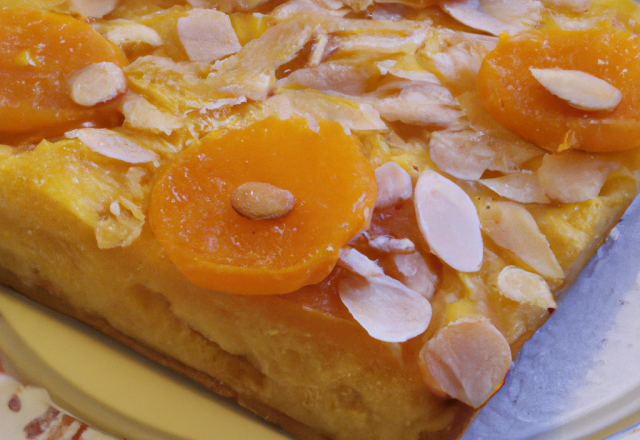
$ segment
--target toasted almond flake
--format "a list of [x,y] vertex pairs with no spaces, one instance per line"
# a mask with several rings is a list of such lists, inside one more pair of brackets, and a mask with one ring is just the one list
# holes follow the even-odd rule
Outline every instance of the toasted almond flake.
[[191,61],[197,61],[210,62],[235,53],[239,51],[241,47],[228,15],[213,9],[201,9],[197,8],[189,11],[188,15],[177,19],[177,29],[180,40]]
[[618,164],[597,159],[588,154],[575,151],[567,151],[560,154],[545,154],[542,165],[538,170],[538,180],[543,191],[552,199],[565,203],[576,203],[597,197],[609,174],[619,168]]
[[85,106],[91,106],[108,101],[124,93],[127,89],[127,80],[121,68],[115,64],[110,62],[101,62],[92,64],[77,72],[72,79],[70,87],[70,95],[75,103]]
[[537,174],[532,172],[515,172],[501,177],[489,179],[481,179],[479,182],[503,197],[522,203],[532,203],[549,204],[550,200],[545,193],[539,183]]
[[442,39],[441,43],[433,47],[426,45],[420,50],[420,54],[426,56],[430,63],[429,68],[436,72],[443,83],[450,89],[455,97],[469,90],[475,90],[477,75],[485,55],[496,47],[499,38],[491,36],[462,32],[439,30],[435,38]]
[[511,300],[521,303],[531,304],[541,308],[557,308],[557,304],[550,290],[549,286],[543,278],[538,275],[514,266],[507,266],[499,274],[497,283],[500,293]]
[[415,291],[430,300],[435,291],[438,280],[438,276],[427,264],[425,260],[419,252],[413,252],[411,253],[398,253],[393,256],[394,263],[399,272],[402,276],[400,280],[404,284],[409,288]]
[[283,217],[293,210],[295,203],[295,199],[292,193],[288,191],[267,183],[259,182],[247,182],[235,188],[231,194],[230,200],[232,208],[240,215],[251,220],[256,220],[275,219]]
[[235,54],[214,64],[215,71],[209,74],[206,81],[202,81],[198,86],[203,94],[214,91],[240,96],[261,102],[267,98],[275,82],[275,70],[281,65],[292,59],[312,37],[312,28],[293,21],[280,23],[267,29],[259,38],[250,41]]
[[372,337],[385,342],[404,342],[424,332],[430,323],[432,313],[431,306],[428,300],[416,292],[408,288],[398,281],[385,275],[367,278],[359,277],[352,275],[347,275],[338,282],[338,291],[341,299],[347,308],[356,320]]
[[[372,93],[358,97],[358,101],[368,103],[380,113],[381,117],[389,121],[399,121],[410,124],[423,125],[436,125],[445,127],[457,124],[464,115],[456,98],[439,82],[421,82],[406,80],[399,81],[385,86]],[[391,93],[391,89],[397,89],[395,93]]]
[[88,147],[95,152],[114,159],[133,164],[152,162],[157,163],[159,159],[156,153],[143,147],[130,139],[120,135],[113,131],[106,129],[88,129],[79,129],[66,134],[67,137],[76,137]]
[[478,180],[486,170],[500,171],[508,173],[516,171],[521,164],[533,158],[543,154],[543,150],[521,140],[503,139],[501,135],[497,137],[492,134],[491,130],[477,132],[473,130],[465,130],[457,131],[446,130],[433,133],[429,145],[430,157],[439,169],[453,176],[463,180]]
[[162,39],[155,30],[147,26],[128,20],[113,20],[106,23],[95,25],[102,36],[115,44],[121,48],[125,48],[139,44],[147,44],[153,47],[157,47],[163,44]]
[[384,272],[380,266],[360,252],[348,246],[346,246],[340,249],[339,256],[338,265],[357,275],[367,278],[384,276]]
[[311,68],[305,68],[296,70],[287,77],[277,81],[276,86],[282,86],[294,83],[315,89],[321,91],[333,91],[348,95],[358,95],[362,94],[366,91],[368,82],[373,75],[372,69],[365,66],[358,66],[345,64],[331,63],[324,63]]
[[368,241],[368,244],[373,248],[384,252],[398,254],[406,254],[415,252],[415,244],[410,240],[406,238],[401,239],[397,239],[389,235],[380,235]]
[[513,202],[493,201],[480,208],[480,218],[484,231],[496,244],[510,251],[536,272],[545,278],[555,280],[564,278],[564,272],[550,248],[549,243],[546,238],[541,232],[533,217],[523,206]]
[[268,106],[274,110],[282,120],[295,114],[315,120],[334,120],[340,123],[347,131],[352,130],[356,131],[365,130],[383,130],[387,128],[386,124],[381,120],[379,113],[368,104],[360,103],[346,97],[338,96],[309,89],[301,90],[283,88],[276,90],[276,95],[267,100]]
[[71,0],[71,9],[85,16],[90,17],[101,18],[114,10],[119,0]]
[[123,111],[125,119],[124,124],[129,127],[145,130],[154,133],[164,133],[169,136],[173,131],[182,127],[184,123],[174,115],[168,112],[162,111],[139,95],[134,94],[130,94],[124,98]]
[[576,70],[550,69],[543,69],[531,68],[529,69],[536,80],[551,93],[567,102],[571,106],[583,110],[591,111],[604,110],[612,111],[620,102],[622,98],[622,93],[615,87],[604,80],[585,72]]
[[474,272],[480,269],[483,258],[483,245],[478,214],[474,205],[470,198],[460,187],[450,180],[431,170],[427,170],[420,175],[415,190],[414,199],[418,224],[420,229],[432,252],[453,268],[462,272]]
[[411,178],[407,172],[399,165],[395,162],[387,162],[375,169],[375,175],[378,189],[377,198],[374,207],[376,209],[385,209],[393,206],[403,201],[411,198],[413,191]]
[[435,337],[428,341],[421,351],[419,356],[427,384],[438,394],[444,393],[476,408],[481,406],[501,384],[511,365],[511,352],[509,344],[501,333],[487,319],[473,318],[462,318],[451,323],[439,330]]
[[502,32],[515,33],[525,28],[521,25],[505,23],[494,16],[481,4],[480,0],[444,0],[439,3],[443,9],[454,18],[460,22],[472,28],[486,32],[491,34],[497,36]]

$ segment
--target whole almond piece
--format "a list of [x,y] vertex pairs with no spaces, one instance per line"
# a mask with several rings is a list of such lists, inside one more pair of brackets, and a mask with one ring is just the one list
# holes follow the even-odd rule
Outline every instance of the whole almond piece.
[[575,70],[551,69],[543,69],[529,68],[535,79],[551,93],[567,102],[571,106],[583,110],[588,110],[592,111],[601,110],[612,110],[618,105],[622,98],[622,93],[615,87],[604,80],[582,71]]
[[231,207],[240,215],[251,220],[276,219],[287,215],[293,208],[295,203],[295,199],[291,192],[279,188],[271,184],[259,182],[248,182],[237,187],[231,194]]

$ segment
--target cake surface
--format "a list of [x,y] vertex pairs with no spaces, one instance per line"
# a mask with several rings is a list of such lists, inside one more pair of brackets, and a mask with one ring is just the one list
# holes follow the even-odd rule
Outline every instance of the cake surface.
[[[475,412],[500,385],[517,351],[557,307],[553,294],[570,284],[637,194],[640,165],[637,75],[640,63],[619,53],[640,53],[636,34],[640,16],[634,3],[623,1],[517,1],[509,8],[499,2],[416,2],[386,3],[297,0],[272,2],[127,0],[95,8],[92,2],[43,2],[42,11],[17,7],[0,9],[0,32],[17,34],[0,55],[5,120],[0,127],[0,281],[32,299],[74,317],[246,407],[301,438],[364,439],[454,439],[461,434]],[[230,193],[244,183],[263,183],[291,195],[287,202],[267,202],[267,218],[256,200]],[[586,92],[557,84],[576,71],[568,83],[587,82]],[[20,82],[33,85],[16,98],[11,91]],[[24,29],[47,29],[50,39]],[[62,35],[71,26],[73,38]]]

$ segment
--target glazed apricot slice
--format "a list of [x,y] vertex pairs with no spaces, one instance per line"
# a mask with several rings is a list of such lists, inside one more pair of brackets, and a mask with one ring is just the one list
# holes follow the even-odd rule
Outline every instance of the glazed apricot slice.
[[[308,128],[306,120],[269,118],[222,134],[212,133],[206,136],[195,146],[183,152],[158,179],[152,192],[150,207],[150,225],[171,260],[193,284],[213,290],[238,294],[278,294],[291,292],[303,286],[319,282],[329,274],[337,261],[340,248],[363,228],[370,218],[376,196],[375,174],[361,151],[359,142],[335,122],[321,121],[317,133]],[[242,211],[258,211],[266,201],[257,196],[253,208],[240,208],[230,200],[240,186],[243,194],[284,191],[290,193],[294,200],[292,209],[280,210],[276,218],[265,217],[254,219]]]
[[[552,151],[572,148],[594,152],[608,152],[634,148],[640,145],[640,64],[636,56],[640,51],[640,38],[628,32],[617,32],[605,30],[571,31],[552,30],[526,32],[511,36],[503,33],[496,48],[485,57],[478,76],[478,90],[483,103],[493,117],[509,129],[537,145]],[[556,69],[580,71],[605,81],[622,93],[621,101],[611,110],[583,110],[554,95],[537,80],[531,72],[531,69]]]
[[101,36],[88,24],[68,15],[20,8],[7,8],[0,11],[0,133],[47,132],[56,127],[68,126],[70,121],[89,121],[99,117],[100,109],[80,105],[71,100],[69,82],[77,71],[95,63],[110,62],[122,67],[126,62],[124,54]]

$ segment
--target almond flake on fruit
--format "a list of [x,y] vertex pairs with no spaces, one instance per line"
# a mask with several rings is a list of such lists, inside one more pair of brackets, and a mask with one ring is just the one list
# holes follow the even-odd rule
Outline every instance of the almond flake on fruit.
[[400,254],[406,254],[415,252],[415,244],[410,240],[406,238],[400,239],[395,238],[389,235],[380,235],[376,237],[368,240],[368,244],[373,248],[387,253]]
[[576,203],[597,197],[609,174],[619,168],[618,164],[597,159],[589,154],[575,151],[568,151],[561,154],[545,154],[543,162],[537,173],[541,188],[552,199],[565,203]]
[[[474,29],[480,30],[488,33],[497,36],[504,31],[511,34],[522,30],[526,27],[519,23],[508,23],[501,20],[488,11],[480,0],[444,0],[440,2],[441,7],[450,15],[458,21]],[[510,0],[515,2],[521,0]]]
[[532,269],[547,279],[564,279],[564,273],[550,247],[549,243],[540,230],[532,215],[522,206],[513,202],[493,201],[480,207],[480,217],[484,231],[497,245],[510,251]]
[[532,203],[549,204],[550,200],[543,190],[539,182],[537,174],[532,172],[516,172],[500,177],[488,179],[482,179],[478,181],[499,195],[506,198],[522,203]]
[[88,129],[79,129],[66,134],[67,137],[73,137],[77,138],[93,151],[108,157],[132,164],[153,162],[158,164],[159,158],[156,153],[143,147],[134,141],[108,129]]
[[71,82],[70,89],[70,95],[73,101],[81,105],[89,107],[104,102],[108,101],[124,93],[127,89],[127,80],[121,68],[115,64],[110,62],[100,62],[88,66],[77,72]]
[[277,219],[286,216],[294,207],[295,203],[295,199],[292,193],[288,191],[267,183],[259,182],[247,182],[235,188],[231,194],[230,200],[232,208],[240,215],[251,220]]
[[506,266],[500,273],[498,277],[497,284],[499,290],[502,295],[514,301],[521,303],[531,304],[544,309],[553,308],[557,308],[556,302],[546,281],[538,275],[524,270],[514,266]]
[[128,20],[119,19],[97,24],[94,25],[102,36],[123,49],[142,44],[148,45],[152,47],[157,47],[163,44],[162,39],[154,29],[136,22]]
[[415,188],[414,199],[417,219],[419,227],[432,252],[454,269],[463,272],[474,272],[480,269],[483,258],[483,245],[478,214],[474,205],[470,198],[460,187],[450,180],[431,170],[427,170],[421,174]]
[[384,272],[380,266],[363,254],[355,249],[348,246],[346,246],[340,249],[339,256],[338,265],[351,272],[366,278],[377,277],[383,276]]
[[181,17],[177,20],[177,29],[180,40],[191,61],[197,61],[210,62],[238,52],[242,48],[237,37],[228,15],[213,9],[197,9],[190,10],[187,16]]
[[393,261],[397,269],[401,276],[399,280],[409,288],[417,292],[426,298],[431,299],[435,291],[438,280],[438,275],[427,264],[425,260],[419,252],[413,252],[411,253],[398,253],[393,256]]
[[183,127],[183,122],[173,114],[161,110],[139,95],[131,94],[125,97],[122,110],[125,118],[124,124],[129,127],[135,128],[156,133],[163,133],[169,136],[175,130]]
[[378,189],[377,198],[374,207],[376,209],[385,209],[393,206],[403,201],[411,198],[413,191],[411,178],[407,172],[399,165],[395,162],[387,162],[374,170]]
[[544,69],[530,68],[531,73],[540,84],[551,93],[565,101],[571,106],[583,110],[593,111],[602,110],[613,110],[620,102],[622,98],[622,93],[615,87],[604,80],[585,72],[576,70],[550,69]]
[[430,323],[432,312],[431,306],[428,300],[416,292],[410,289],[397,280],[385,275],[367,278],[351,275],[346,275],[338,282],[338,291],[341,299],[354,318],[372,337],[385,342],[404,342],[424,332]]
[[119,0],[70,0],[72,10],[88,17],[101,18],[114,10]]
[[475,318],[462,318],[448,324],[426,343],[420,353],[420,360],[427,384],[437,394],[446,394],[476,408],[480,407],[494,392],[501,384],[510,367],[512,359],[510,347],[503,335],[487,319]]

